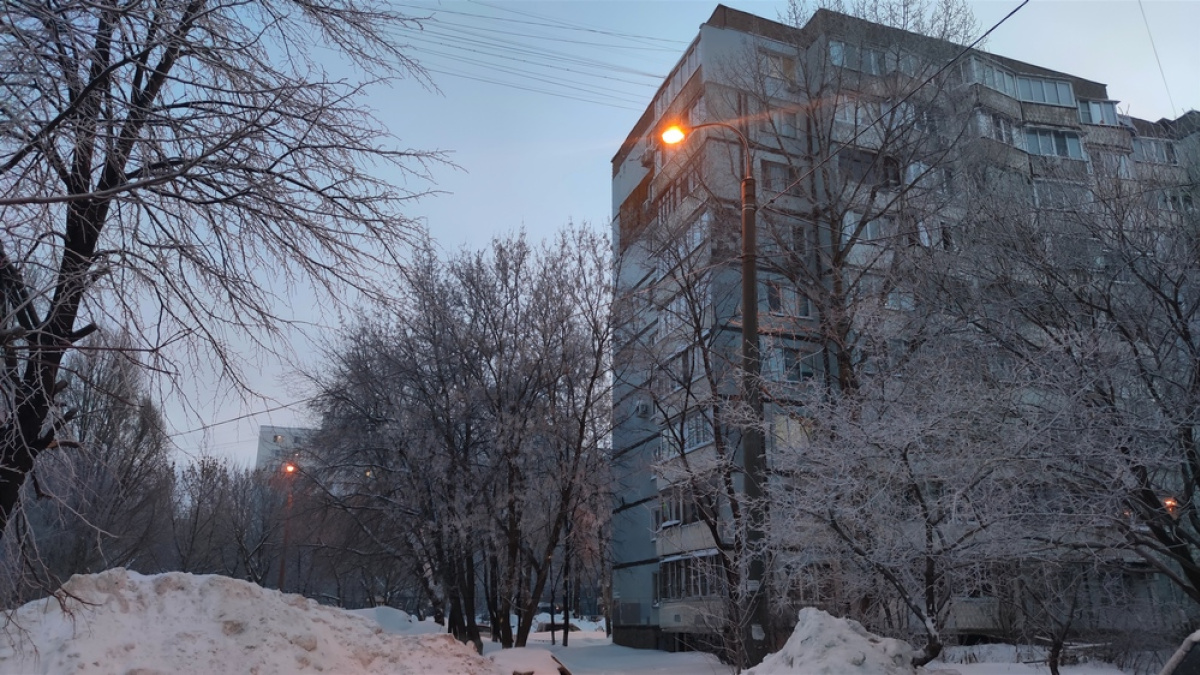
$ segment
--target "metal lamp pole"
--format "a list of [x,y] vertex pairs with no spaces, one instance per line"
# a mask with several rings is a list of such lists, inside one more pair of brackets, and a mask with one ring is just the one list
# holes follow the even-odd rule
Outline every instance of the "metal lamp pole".
[[[720,127],[732,131],[740,141],[744,162],[741,196],[742,329],[741,333],[742,395],[754,418],[742,430],[743,469],[749,521],[747,542],[751,555],[747,584],[749,595],[747,607],[748,624],[745,628],[745,646],[750,665],[759,664],[766,655],[765,628],[768,623],[768,605],[764,586],[765,568],[764,553],[762,549],[767,507],[764,497],[766,465],[763,425],[763,403],[760,386],[761,364],[758,329],[756,190],[750,144],[745,134],[735,126],[719,121],[692,126],[688,132],[708,127]],[[689,133],[673,125],[662,134],[663,141],[669,144],[681,143]]]
[[281,548],[278,581],[278,588],[282,593],[284,589],[286,566],[286,554],[289,541],[290,525],[293,503],[293,496],[295,476],[298,468],[294,462],[289,461],[284,463],[282,468],[287,485],[287,491],[283,529],[283,535]]

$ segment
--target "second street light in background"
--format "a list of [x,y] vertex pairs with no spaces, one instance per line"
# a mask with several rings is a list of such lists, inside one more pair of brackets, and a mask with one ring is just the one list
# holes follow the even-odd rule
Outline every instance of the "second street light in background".
[[765,628],[768,623],[768,605],[763,581],[765,577],[765,555],[762,549],[766,516],[765,492],[766,464],[763,425],[763,404],[760,386],[761,363],[758,332],[756,190],[750,144],[745,134],[735,126],[721,122],[709,122],[686,129],[678,125],[667,128],[662,135],[663,142],[673,145],[683,142],[690,132],[709,127],[718,127],[732,131],[740,141],[744,162],[744,169],[741,184],[742,342],[742,395],[751,412],[752,418],[742,429],[743,468],[745,473],[745,495],[748,503],[749,523],[747,530],[747,543],[751,553],[751,559],[747,583],[750,599],[747,609],[750,619],[746,646],[751,666],[760,662],[766,655]]
[[289,541],[290,525],[293,504],[294,484],[298,470],[298,465],[293,461],[289,460],[284,462],[281,469],[283,478],[286,482],[286,501],[283,528],[283,534],[280,555],[280,562],[278,580],[278,589],[282,592],[284,588],[286,565],[286,554]]

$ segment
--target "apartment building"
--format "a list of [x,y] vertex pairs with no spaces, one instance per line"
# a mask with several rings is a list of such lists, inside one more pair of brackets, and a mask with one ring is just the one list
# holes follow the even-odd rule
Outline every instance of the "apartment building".
[[[885,274],[898,243],[952,254],[962,233],[955,226],[971,206],[969,183],[1012,184],[1013,196],[1039,211],[1064,209],[1092,199],[1106,180],[1136,181],[1164,212],[1192,212],[1194,196],[1174,186],[1189,184],[1185,158],[1200,151],[1200,113],[1154,122],[1122,116],[1119,102],[1101,83],[821,9],[800,29],[718,5],[613,158],[613,237],[616,259],[618,340],[615,353],[613,640],[628,646],[671,648],[709,647],[726,611],[718,589],[723,551],[742,540],[722,529],[732,516],[730,501],[697,499],[697,482],[727,480],[730,491],[743,490],[737,405],[741,321],[740,182],[748,165],[757,185],[759,346],[766,400],[767,454],[781,441],[796,443],[806,430],[781,408],[796,409],[815,388],[843,386],[858,370],[879,367],[881,347],[870,364],[863,362],[854,315],[835,322],[831,300],[868,292],[879,296],[873,322],[902,316],[914,300]],[[987,606],[962,602],[950,616],[951,631],[986,634],[994,622]],[[658,136],[673,123],[697,129],[680,148],[666,147]],[[852,270],[857,291],[840,288]]]
[[285,427],[268,425],[260,425],[259,430],[255,463],[254,468],[278,470],[286,460],[298,460],[300,453],[304,450],[309,438],[316,432],[312,428]]

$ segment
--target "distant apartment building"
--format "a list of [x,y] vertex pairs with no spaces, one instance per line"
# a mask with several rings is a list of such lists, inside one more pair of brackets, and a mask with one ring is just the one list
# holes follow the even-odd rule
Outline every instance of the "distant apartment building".
[[259,431],[255,468],[260,469],[266,468],[270,469],[280,467],[285,461],[297,459],[305,448],[307,441],[316,430],[308,428],[269,426],[260,426]]
[[[718,551],[696,503],[672,474],[681,462],[704,463],[722,436],[704,400],[736,394],[735,374],[741,317],[737,222],[744,147],[728,130],[712,126],[697,131],[684,150],[668,150],[658,139],[663,128],[678,121],[693,126],[719,122],[734,125],[748,139],[758,192],[760,342],[763,377],[800,392],[813,378],[836,379],[838,348],[817,337],[818,310],[787,277],[827,262],[824,252],[852,240],[863,243],[844,265],[880,238],[905,236],[913,245],[950,250],[954,247],[958,157],[968,154],[1002,181],[1016,175],[1019,189],[1039,209],[1054,209],[1079,199],[1097,181],[1110,177],[1142,182],[1164,211],[1193,210],[1192,194],[1152,187],[1188,183],[1182,156],[1198,151],[1200,113],[1154,122],[1124,117],[1104,84],[1049,69],[822,10],[799,29],[719,5],[664,82],[612,161],[613,233],[619,329],[615,353],[613,604],[614,640],[621,645],[675,648],[713,629],[704,617],[720,612],[709,572]],[[905,200],[938,202],[937,217],[902,225],[882,203],[902,188],[912,188]],[[870,187],[846,198],[836,213],[821,197],[819,162],[835,177]],[[773,430],[766,444],[788,430],[768,399],[765,415]],[[687,286],[676,272],[689,264],[704,275],[701,286]],[[708,340],[708,354],[726,354],[721,363],[700,363],[695,340]],[[986,632],[987,620],[962,615],[960,629]],[[895,292],[882,305],[901,312],[910,300]],[[694,386],[704,369],[715,374],[708,385]]]

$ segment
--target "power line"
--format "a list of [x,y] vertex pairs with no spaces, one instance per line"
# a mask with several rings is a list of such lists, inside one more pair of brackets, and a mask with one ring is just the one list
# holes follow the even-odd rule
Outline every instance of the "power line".
[[314,396],[259,411],[245,414],[211,423],[205,424],[194,429],[167,434],[167,438],[172,438],[187,435],[204,431],[217,427],[274,412],[290,408],[317,400],[320,396]]
[[1172,111],[1172,116],[1177,116],[1177,111],[1163,67],[1143,4],[1142,0],[1138,0],[1138,5],[1141,12],[1154,55],[1167,95]]
[[[1021,0],[1021,4],[1013,8],[1013,11],[1006,14],[980,36],[976,38],[951,59],[944,64],[915,88],[906,94],[893,104],[886,112],[882,113],[870,124],[866,125],[852,136],[846,143],[842,144],[842,149],[854,142],[867,131],[874,128],[874,127],[902,106],[915,94],[921,90],[944,72],[951,66],[977,46],[981,42],[1010,18],[1023,7],[1030,4],[1030,0]],[[773,197],[764,202],[760,208],[766,209],[770,205],[774,204],[776,200],[785,195],[802,182],[810,177],[815,172],[837,156],[840,150],[840,148],[822,159],[801,175],[784,189]]]
[[[420,19],[422,27],[398,29],[397,36],[433,58],[422,65],[428,72],[514,89],[621,109],[640,110],[635,103],[641,96],[628,89],[612,88],[612,84],[645,90],[657,88],[662,76],[606,58],[622,51],[636,51],[639,62],[645,59],[645,51],[675,52],[676,48],[661,45],[680,41],[609,31],[484,3],[475,3],[496,11],[516,14],[523,18],[515,18],[401,2],[398,7],[428,11],[430,16]],[[608,42],[593,39],[581,40],[564,34],[564,30],[614,38]],[[496,27],[497,21],[538,30],[515,31]],[[573,50],[550,48],[548,42],[569,44]],[[590,49],[603,49],[603,56],[597,58],[584,53]],[[526,83],[518,85],[508,78],[495,78],[495,74],[508,75]],[[465,21],[446,20],[443,15],[465,17]],[[466,68],[446,67],[450,61]],[[647,47],[647,40],[659,43]]]

